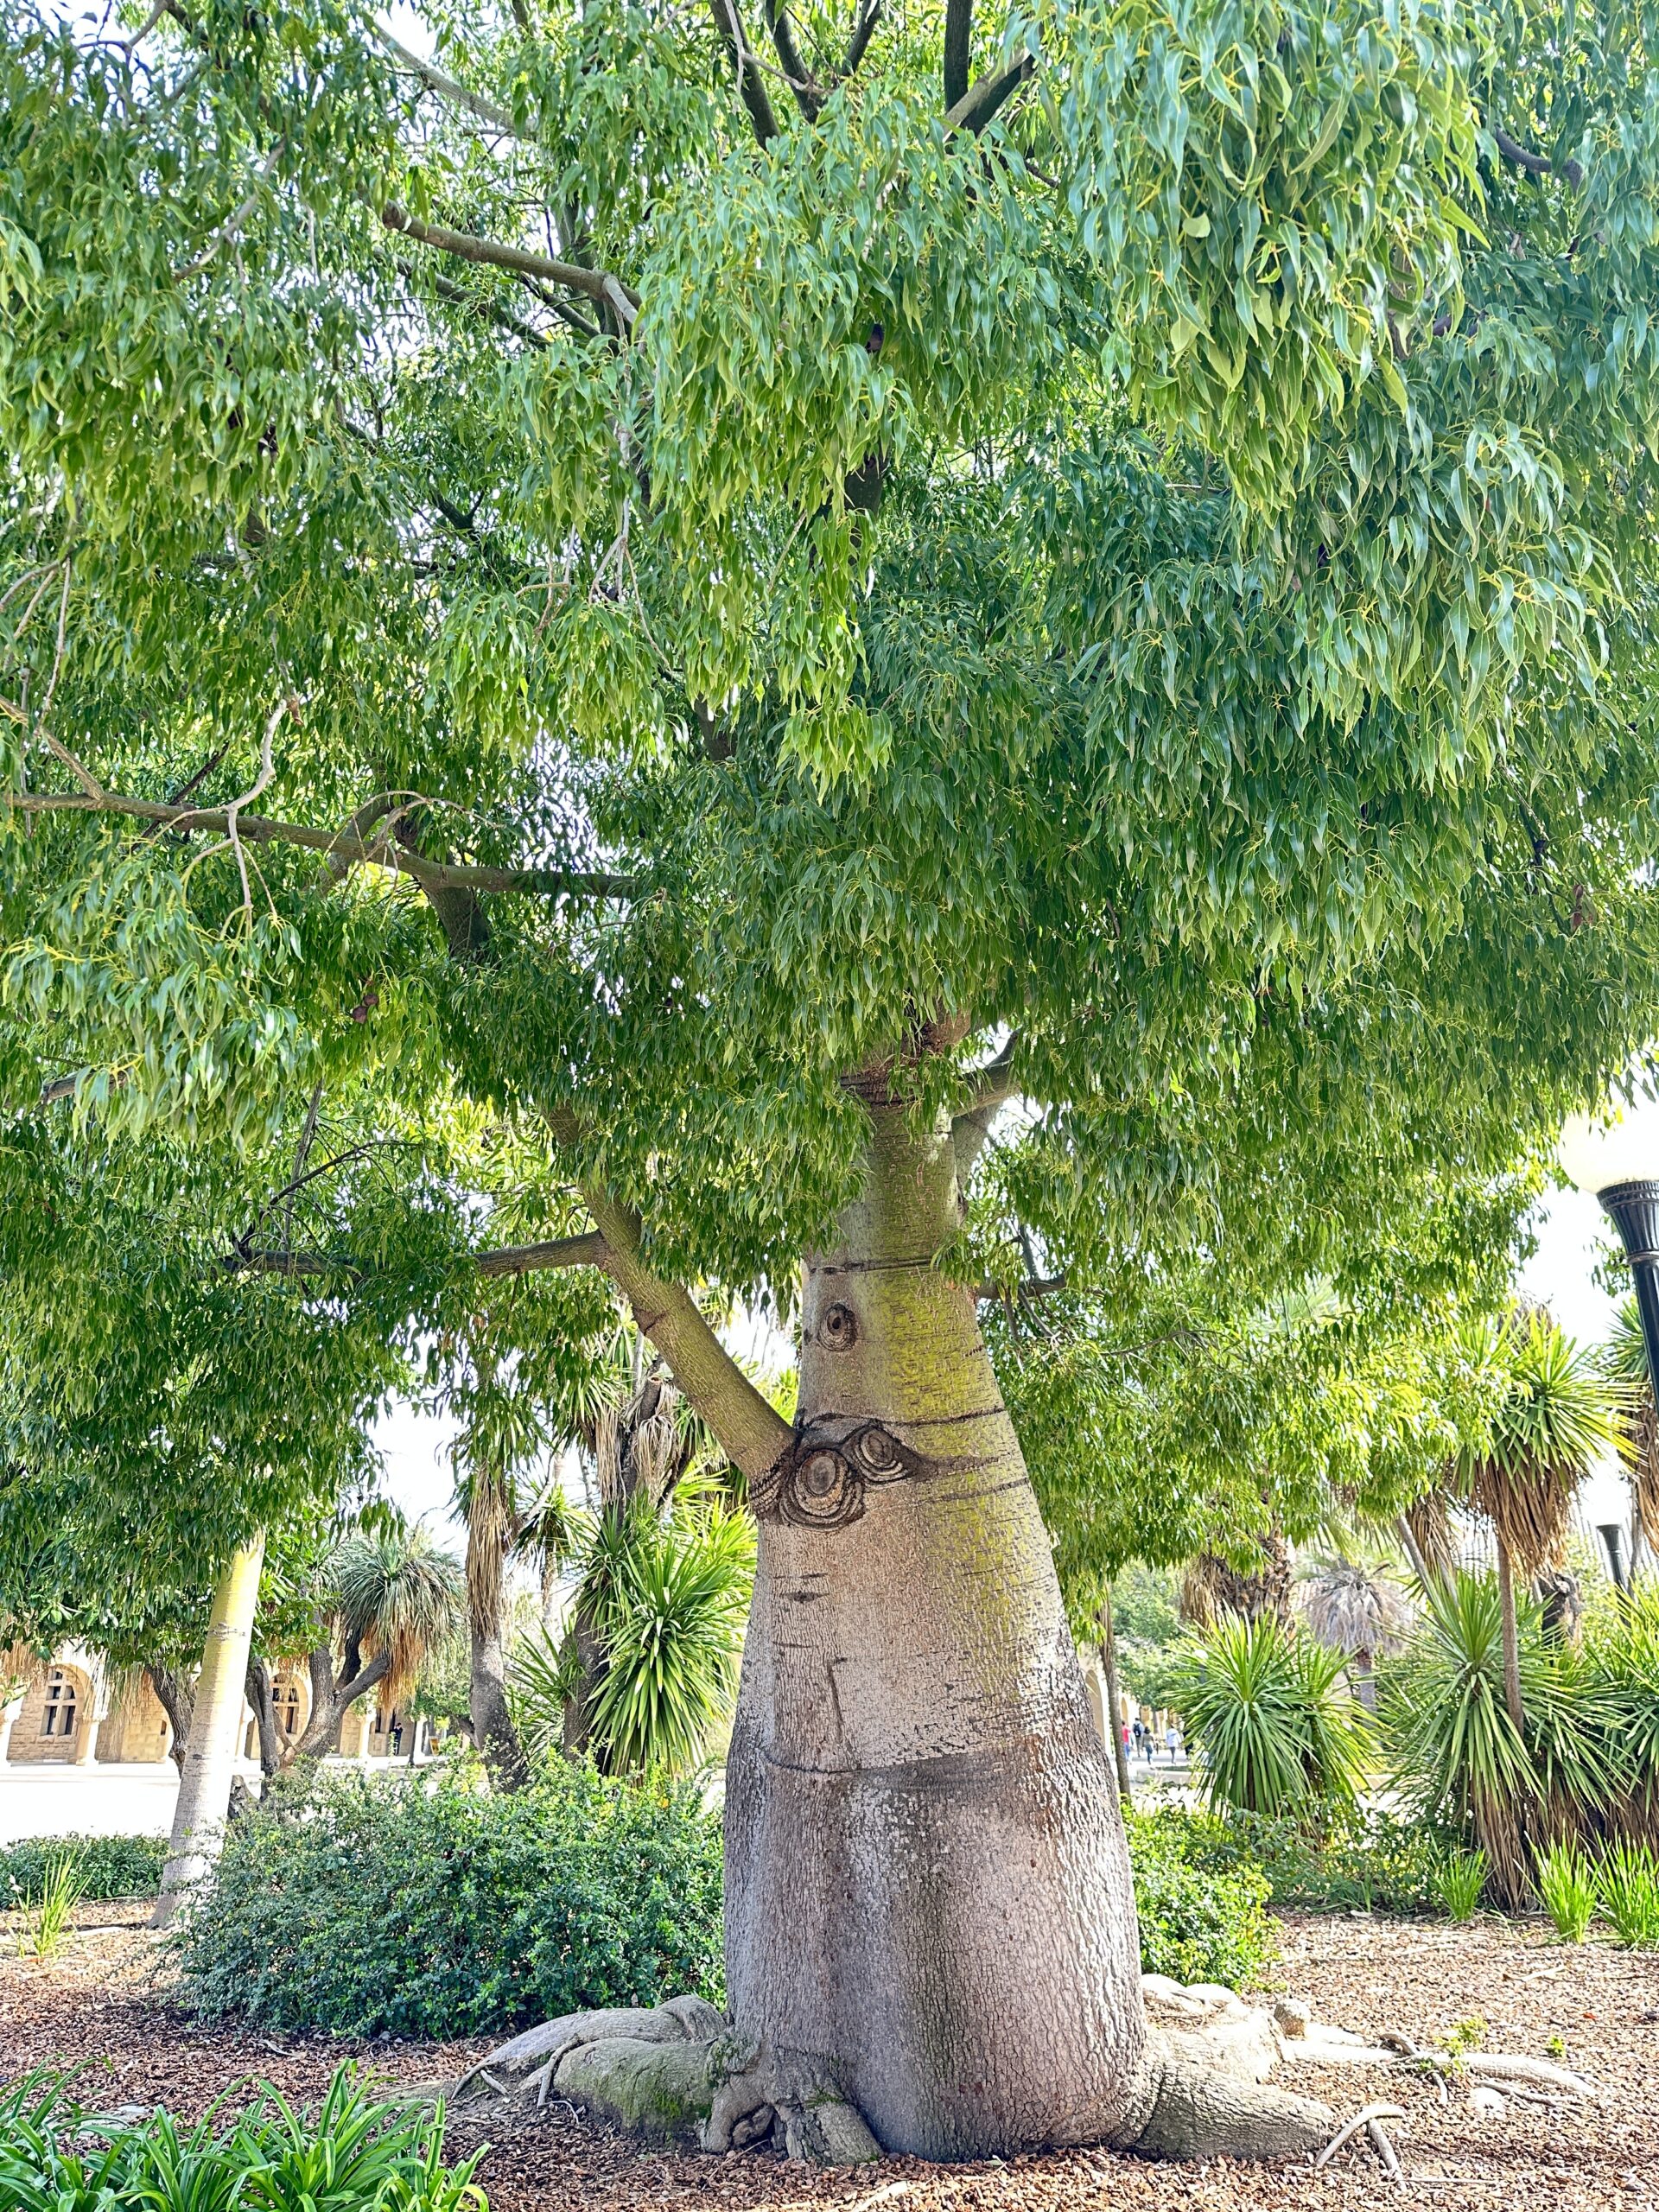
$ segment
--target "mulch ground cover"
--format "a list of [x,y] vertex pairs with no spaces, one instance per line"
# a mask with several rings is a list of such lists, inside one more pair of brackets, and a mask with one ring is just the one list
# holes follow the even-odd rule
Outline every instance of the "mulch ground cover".
[[[1402,2075],[1299,2067],[1280,2077],[1351,2113],[1373,2097],[1400,2104],[1409,2116],[1395,2128],[1409,2197],[1424,2203],[1566,2212],[1659,2201],[1659,1955],[1624,1953],[1601,1942],[1568,1948],[1535,1926],[1479,1920],[1460,1928],[1352,1916],[1284,1918],[1274,1986],[1309,2001],[1319,2018],[1370,2035],[1396,2028],[1427,2044],[1478,2018],[1487,2048],[1564,2059],[1594,2083],[1594,2103],[1554,2112],[1514,2103],[1502,2118],[1480,2118],[1456,2084],[1444,2107],[1431,2082]],[[863,2212],[1093,2212],[1093,2208],[1385,2206],[1402,2199],[1368,2152],[1347,2152],[1322,2173],[1307,2164],[1162,2166],[1090,2151],[940,2168],[898,2158],[851,2173],[811,2176],[766,2152],[711,2158],[651,2155],[552,2103],[543,2114],[488,2150],[480,2172],[494,2212],[653,2212],[658,2206],[778,2212],[836,2206]],[[356,2057],[385,2079],[410,2082],[457,2072],[484,2044],[348,2044],[194,2024],[169,1998],[167,1957],[141,1929],[141,1908],[87,1907],[64,1951],[48,1963],[0,1955],[0,2080],[49,2061],[87,2066],[86,2101],[101,2105],[163,2103],[192,2115],[238,2082],[263,2078],[300,2101],[315,2099],[341,2057]],[[480,2137],[454,2126],[452,2150],[471,2152]]]

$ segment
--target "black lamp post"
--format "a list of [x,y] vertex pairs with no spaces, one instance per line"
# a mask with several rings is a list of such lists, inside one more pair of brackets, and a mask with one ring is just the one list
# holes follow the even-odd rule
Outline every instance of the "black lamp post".
[[[1563,1168],[1577,1187],[1595,1197],[1617,1229],[1631,1269],[1649,1379],[1659,1395],[1659,1181],[1649,1172],[1659,1164],[1659,1128],[1651,1111],[1618,1116],[1610,1122],[1597,1123],[1575,1116],[1564,1129],[1557,1154]],[[1599,1529],[1617,1585],[1626,1587],[1630,1571],[1615,1525]]]

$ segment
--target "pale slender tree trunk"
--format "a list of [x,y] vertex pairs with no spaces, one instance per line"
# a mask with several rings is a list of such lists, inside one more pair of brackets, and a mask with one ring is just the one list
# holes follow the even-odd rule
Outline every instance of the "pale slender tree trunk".
[[1500,1608],[1504,1700],[1510,1717],[1517,1732],[1524,1732],[1525,1719],[1520,1675],[1517,1618],[1512,1567],[1509,1549],[1501,1535],[1495,1532],[1497,1580]]
[[264,1541],[263,1533],[232,1555],[215,1590],[200,1676],[198,1680],[169,1843],[153,1923],[162,1928],[175,1916],[182,1892],[210,1870],[221,1848],[241,1731],[248,1663]]
[[1103,1594],[1099,1617],[1101,1633],[1100,1652],[1107,1695],[1109,1746],[1113,1756],[1121,1800],[1126,1807],[1131,1803],[1131,1782],[1127,1751],[1123,1742],[1122,1702],[1110,1592],[1109,1587]]
[[804,1274],[799,1408],[795,1440],[774,1468],[750,1480],[760,1530],[753,1609],[727,1777],[727,1982],[734,2020],[777,2047],[825,2054],[886,2149],[938,2158],[1139,2134],[1150,2106],[1131,1878],[1111,1764],[1090,1719],[1045,1530],[977,1325],[975,1300],[933,1264],[960,1217],[949,1129],[917,1139],[899,1108],[874,1105],[865,1193],[840,1222],[838,1249],[810,1259]]

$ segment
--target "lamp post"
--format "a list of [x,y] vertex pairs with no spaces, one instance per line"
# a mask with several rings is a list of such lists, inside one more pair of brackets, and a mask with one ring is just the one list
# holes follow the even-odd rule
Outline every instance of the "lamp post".
[[[1649,1103],[1600,1120],[1573,1116],[1564,1127],[1557,1150],[1558,1161],[1573,1184],[1598,1200],[1616,1227],[1630,1267],[1649,1378],[1659,1395],[1659,1108]],[[1618,1531],[1602,1529],[1616,1582],[1624,1586],[1628,1574],[1613,1541]]]

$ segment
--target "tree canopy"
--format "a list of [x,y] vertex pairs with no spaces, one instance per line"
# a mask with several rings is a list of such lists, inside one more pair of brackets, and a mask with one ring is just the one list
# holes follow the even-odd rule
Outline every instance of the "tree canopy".
[[[468,1252],[539,1240],[547,1264],[604,1257],[645,1319],[664,1281],[741,1287],[788,1312],[796,1264],[856,1189],[869,1084],[972,1117],[969,1157],[1000,1100],[1024,1102],[980,1162],[953,1268],[969,1281],[1057,1273],[1136,1309],[1203,1269],[1243,1304],[1357,1263],[1390,1211],[1468,1205],[1649,1038],[1659,987],[1652,543],[1659,341],[1659,116],[1650,9],[1325,0],[765,9],[600,0],[427,10],[421,55],[337,0],[163,7],[118,26],[6,0],[0,48],[0,562],[4,1211],[27,1455],[86,1380],[166,1498],[155,1396],[213,1367],[213,1466],[265,1485],[289,1419],[318,1452],[446,1298],[474,1296]],[[321,1101],[355,1154],[296,1194]]]

